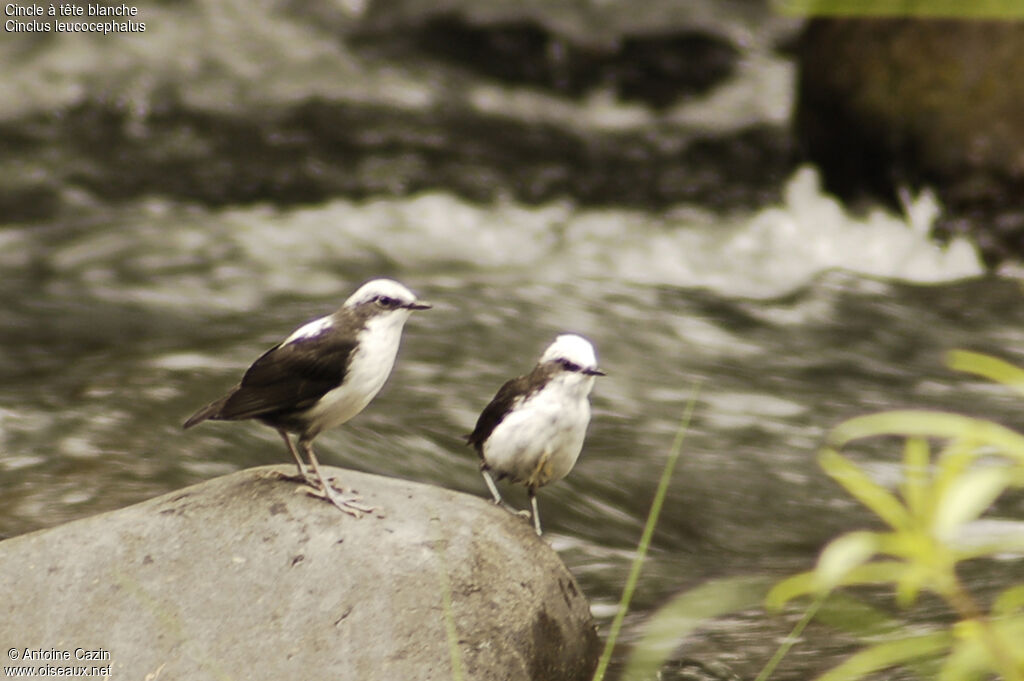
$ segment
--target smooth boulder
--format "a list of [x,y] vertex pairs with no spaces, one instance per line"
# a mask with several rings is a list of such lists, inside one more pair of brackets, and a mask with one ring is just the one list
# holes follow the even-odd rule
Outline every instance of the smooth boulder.
[[901,188],[927,186],[936,189],[948,215],[941,220],[939,233],[970,233],[990,263],[1019,259],[1024,250],[1024,216],[1019,199],[1024,182],[1024,81],[1018,76],[1024,68],[1024,22],[926,18],[837,18],[816,19],[807,23],[796,45],[799,75],[795,114],[796,134],[807,157],[822,168],[828,189],[848,198],[866,194],[895,199]]
[[16,650],[105,650],[110,660],[93,663],[49,661],[50,665],[111,664],[111,679],[374,679],[589,680],[598,654],[598,641],[585,596],[555,552],[534,534],[528,523],[480,498],[426,485],[326,467],[379,511],[355,520],[276,474],[295,470],[281,465],[240,471],[126,508],[0,542],[0,600],[6,609],[0,621],[0,640]]

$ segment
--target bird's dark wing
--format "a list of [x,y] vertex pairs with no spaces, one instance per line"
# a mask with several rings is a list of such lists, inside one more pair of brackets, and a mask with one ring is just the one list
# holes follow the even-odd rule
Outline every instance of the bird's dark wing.
[[528,376],[521,376],[510,380],[503,384],[489,404],[484,409],[478,419],[473,432],[465,436],[468,444],[474,447],[479,454],[483,456],[483,445],[495,428],[501,423],[511,410],[516,399],[528,390]]
[[231,393],[220,407],[218,413],[210,418],[229,420],[255,418],[276,413],[298,411],[312,406],[322,396],[342,383],[348,370],[349,363],[356,346],[355,338],[347,338],[328,332],[316,336],[278,345],[264,353],[246,372],[237,388]]
[[478,419],[473,432],[465,436],[467,443],[475,448],[482,458],[484,444],[494,430],[506,417],[514,407],[517,400],[525,400],[542,388],[560,368],[553,363],[549,362],[544,364],[539,364],[528,374],[510,380],[503,384],[491,402],[486,406]]
[[499,390],[490,403],[486,406],[478,419],[474,431],[465,437],[469,445],[474,447],[482,458],[484,443],[495,429],[515,406],[517,400],[525,400],[544,386],[559,368],[551,363],[537,365],[530,373],[507,381]]

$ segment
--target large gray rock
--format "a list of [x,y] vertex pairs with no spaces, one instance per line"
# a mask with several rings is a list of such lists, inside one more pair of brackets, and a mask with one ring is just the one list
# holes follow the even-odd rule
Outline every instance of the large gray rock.
[[864,192],[892,197],[902,184],[934,186],[952,216],[943,229],[971,232],[990,261],[1019,258],[1024,251],[1024,216],[1019,199],[1024,183],[1024,80],[1016,76],[1024,71],[1024,22],[899,18],[820,18],[807,24],[797,47],[800,75],[795,119],[797,135],[808,157],[823,168],[828,189],[849,197]]
[[[0,640],[7,649],[74,651],[78,648],[108,650],[110,660],[96,662],[50,661],[50,665],[112,664],[111,679],[222,679],[483,680],[590,679],[599,644],[585,597],[557,555],[535,536],[529,524],[479,498],[415,483],[328,468],[381,511],[358,520],[302,492],[298,484],[277,479],[272,472],[294,470],[283,466],[248,470],[213,480],[127,508],[0,542]],[[455,658],[463,674],[452,671]]]

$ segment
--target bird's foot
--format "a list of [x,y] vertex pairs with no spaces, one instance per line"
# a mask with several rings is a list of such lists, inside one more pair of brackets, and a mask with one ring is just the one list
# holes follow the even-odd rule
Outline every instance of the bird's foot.
[[375,511],[375,507],[365,505],[361,503],[361,497],[355,494],[349,495],[344,494],[344,489],[338,489],[330,485],[322,487],[318,484],[310,488],[304,488],[303,491],[310,496],[327,500],[340,510],[358,519]]
[[492,499],[491,503],[503,509],[516,517],[529,521],[532,519],[532,513],[528,510],[520,510],[503,500],[496,499]]

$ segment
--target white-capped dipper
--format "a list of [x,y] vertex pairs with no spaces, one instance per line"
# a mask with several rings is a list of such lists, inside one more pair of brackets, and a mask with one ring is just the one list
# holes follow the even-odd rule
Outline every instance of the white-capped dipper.
[[[224,396],[197,411],[182,425],[186,429],[206,420],[232,420],[255,419],[276,429],[284,440],[298,468],[299,476],[342,511],[356,517],[373,509],[360,504],[358,497],[338,495],[321,471],[311,443],[323,431],[343,424],[361,412],[381,389],[392,371],[404,325],[412,311],[430,308],[403,285],[390,279],[375,279],[364,284],[335,312],[307,323],[265,353],[250,366],[239,383]],[[288,433],[298,434],[298,444],[315,471],[316,481],[310,478]]]
[[559,335],[546,350],[531,373],[510,380],[503,385],[481,414],[472,433],[465,438],[481,457],[481,471],[496,504],[504,505],[491,473],[499,480],[506,478],[526,486],[531,503],[534,526],[538,536],[542,533],[535,491],[540,487],[561,479],[572,469],[581,451],[590,418],[589,394],[594,384],[594,377],[606,375],[598,369],[593,345],[576,334]]

